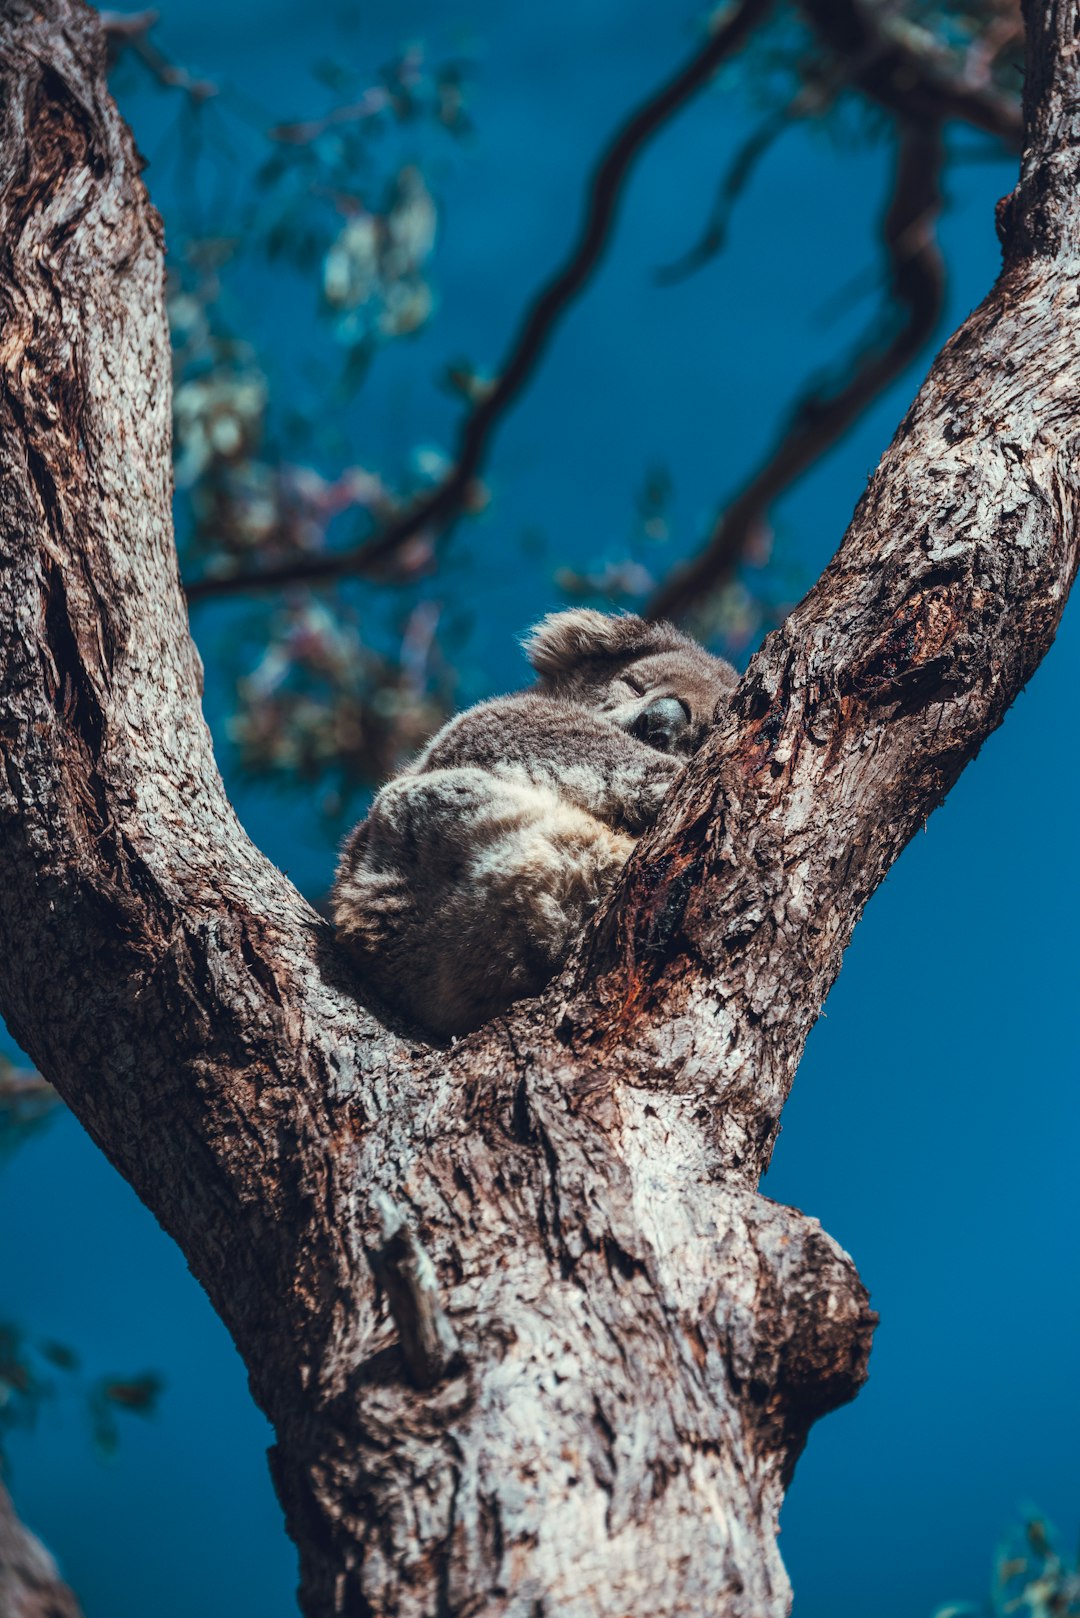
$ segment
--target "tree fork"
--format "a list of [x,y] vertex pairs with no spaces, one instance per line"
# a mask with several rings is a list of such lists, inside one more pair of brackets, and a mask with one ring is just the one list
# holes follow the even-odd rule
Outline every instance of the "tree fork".
[[757,1194],[802,1048],[866,899],[1047,651],[1074,571],[1080,332],[1077,247],[1077,4],[1051,4],[1033,14],[1025,157],[998,285],[937,359],[822,580],[754,658],[735,698],[566,971],[545,995],[443,1051],[362,1010],[326,926],[247,839],[224,795],[200,709],[201,668],[188,634],[171,528],[169,347],[163,308],[161,235],[131,139],[106,91],[100,26],[79,0],[0,3],[0,868],[0,1005],[14,1034],[183,1249],[246,1359],[255,1396],[276,1427],[273,1472],[299,1552],[308,1618],[337,1614],[511,1618],[782,1618],[790,1593],[774,1540],[781,1497],[812,1421],[855,1393],[865,1375],[873,1318],[851,1262],[811,1219]]

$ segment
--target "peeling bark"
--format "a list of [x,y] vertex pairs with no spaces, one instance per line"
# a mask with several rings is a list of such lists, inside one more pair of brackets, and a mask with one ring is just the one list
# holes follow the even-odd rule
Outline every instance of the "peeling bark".
[[699,755],[565,974],[543,997],[443,1051],[360,1007],[328,927],[248,841],[224,795],[200,709],[200,665],[188,635],[171,532],[168,363],[159,226],[139,178],[139,157],[107,94],[99,25],[77,0],[5,0],[0,9],[0,852],[0,1006],[14,1034],[181,1246],[235,1339],[278,1438],[271,1464],[300,1560],[306,1614],[782,1618],[790,1596],[774,1537],[783,1492],[812,1421],[858,1391],[875,1321],[851,1261],[813,1220],[757,1194],[802,1047],[866,900],[1046,653],[1076,566],[1078,351],[1076,4],[1052,3],[1035,16],[1023,178],[1003,217],[1008,252],[1000,282],[943,351],[863,497],[841,549],[814,590],[754,658],[730,712]]

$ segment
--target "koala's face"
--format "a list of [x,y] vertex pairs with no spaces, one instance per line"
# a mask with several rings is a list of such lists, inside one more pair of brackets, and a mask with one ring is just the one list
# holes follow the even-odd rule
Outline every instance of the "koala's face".
[[689,755],[700,746],[720,704],[728,698],[736,685],[729,668],[697,646],[639,656],[611,669],[606,679],[586,684],[581,700],[660,752]]
[[526,648],[547,689],[569,697],[598,712],[660,752],[689,755],[700,746],[718,711],[727,704],[739,680],[734,668],[667,624],[651,624],[634,615],[609,616],[585,608],[551,615],[536,628]]

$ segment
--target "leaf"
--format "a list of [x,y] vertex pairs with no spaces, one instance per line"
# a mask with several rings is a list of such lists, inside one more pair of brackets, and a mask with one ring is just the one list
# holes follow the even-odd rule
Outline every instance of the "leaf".
[[131,1412],[145,1416],[153,1415],[164,1385],[162,1379],[154,1373],[146,1373],[138,1377],[125,1379],[102,1379],[99,1385],[101,1395],[112,1404]]
[[57,1369],[67,1372],[76,1372],[79,1368],[79,1359],[75,1352],[68,1346],[54,1341],[44,1341],[39,1346],[39,1350],[43,1358]]

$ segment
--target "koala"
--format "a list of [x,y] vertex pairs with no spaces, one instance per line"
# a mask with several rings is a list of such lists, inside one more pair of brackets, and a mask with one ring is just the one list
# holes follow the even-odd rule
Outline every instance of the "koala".
[[549,615],[526,637],[525,650],[539,681],[522,692],[482,702],[449,720],[409,766],[381,788],[365,818],[344,842],[330,903],[338,938],[373,989],[411,1022],[443,1038],[475,1028],[521,997],[538,994],[564,960],[574,939],[614,883],[640,835],[652,825],[674,780],[736,688],[736,671],[669,624],[577,608]]

